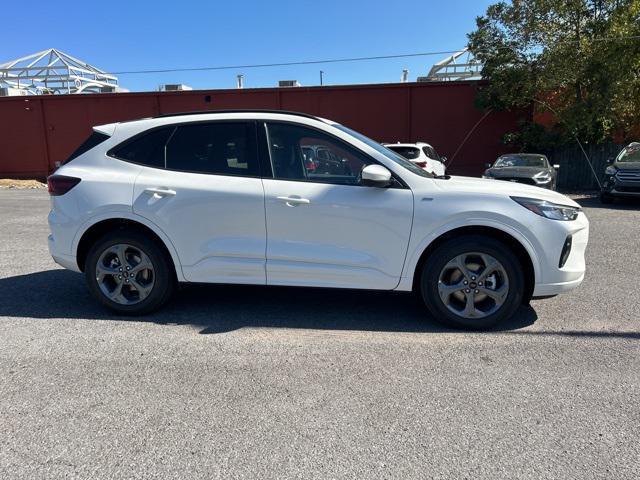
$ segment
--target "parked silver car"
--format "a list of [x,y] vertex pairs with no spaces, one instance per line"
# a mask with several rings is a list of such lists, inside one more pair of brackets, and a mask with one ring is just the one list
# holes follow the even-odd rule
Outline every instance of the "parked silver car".
[[545,155],[539,154],[532,154],[518,153],[516,154],[509,154],[500,156],[493,164],[486,164],[487,170],[483,173],[483,178],[495,179],[527,184],[549,189],[555,190],[557,182],[557,172],[559,165],[551,165]]

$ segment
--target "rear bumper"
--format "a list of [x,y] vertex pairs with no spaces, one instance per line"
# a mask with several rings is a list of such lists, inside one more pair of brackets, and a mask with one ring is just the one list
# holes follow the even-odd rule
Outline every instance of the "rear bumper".
[[80,272],[75,256],[70,255],[60,252],[58,246],[55,241],[53,235],[48,235],[48,248],[51,255],[54,261],[61,266],[65,268],[76,272]]

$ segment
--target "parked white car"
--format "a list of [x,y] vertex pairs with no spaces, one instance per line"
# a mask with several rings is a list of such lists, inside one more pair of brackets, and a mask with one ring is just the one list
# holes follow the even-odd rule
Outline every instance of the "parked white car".
[[437,176],[445,175],[445,167],[444,163],[445,159],[439,155],[435,149],[430,144],[421,142],[415,143],[400,143],[382,144],[428,172],[432,173]]
[[[85,275],[90,291],[104,306],[123,314],[145,314],[163,305],[179,282],[278,285],[408,291],[418,291],[435,319],[463,327],[486,328],[512,316],[519,305],[533,297],[550,296],[573,289],[581,283],[585,270],[584,253],[588,238],[588,221],[578,204],[561,194],[524,185],[461,177],[437,178],[372,140],[337,123],[303,114],[262,111],[228,111],[159,117],[95,127],[92,136],[47,180],[51,197],[49,249],[56,263]],[[306,162],[302,150],[310,145],[327,147],[345,168],[337,173],[318,172]]]

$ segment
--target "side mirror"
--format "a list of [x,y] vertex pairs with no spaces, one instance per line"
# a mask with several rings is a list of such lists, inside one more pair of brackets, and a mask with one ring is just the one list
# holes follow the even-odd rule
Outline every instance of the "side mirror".
[[372,165],[368,165],[361,171],[361,185],[383,188],[390,186],[392,176],[390,171],[381,165],[373,164]]
[[560,165],[558,164],[554,164],[553,167],[556,171],[557,170],[560,168]]
[[611,165],[612,164],[614,163],[615,159],[615,157],[609,157],[607,160],[607,164]]
[[491,169],[492,164],[490,163],[486,163],[484,164],[485,168],[489,169],[490,167]]

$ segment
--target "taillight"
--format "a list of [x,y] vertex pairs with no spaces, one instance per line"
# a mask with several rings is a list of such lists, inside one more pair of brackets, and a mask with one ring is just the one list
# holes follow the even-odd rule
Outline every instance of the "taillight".
[[415,165],[419,166],[421,168],[426,168],[427,166],[427,162],[415,162]]
[[78,184],[81,180],[80,178],[62,175],[54,175],[47,177],[48,191],[51,196],[60,196],[65,194]]

